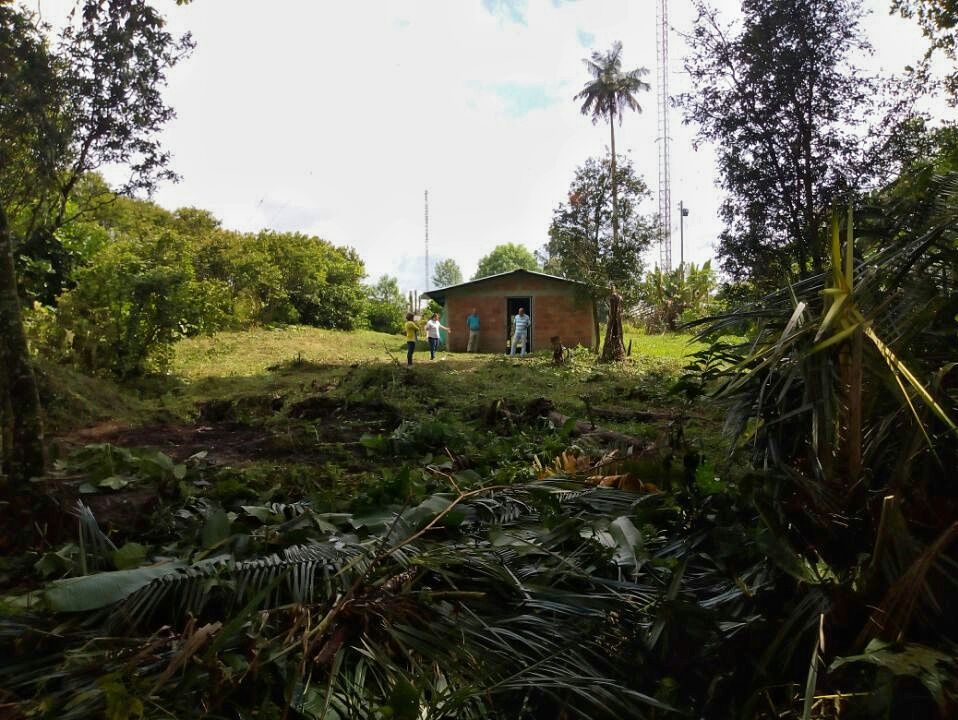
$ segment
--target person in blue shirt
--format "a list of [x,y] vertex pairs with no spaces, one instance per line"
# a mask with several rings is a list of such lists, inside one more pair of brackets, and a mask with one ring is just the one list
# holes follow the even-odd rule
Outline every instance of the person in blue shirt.
[[526,342],[531,324],[531,319],[525,312],[524,308],[520,306],[516,315],[513,319],[514,334],[512,339],[510,355],[516,355],[517,344],[521,349],[520,355],[526,355]]
[[466,319],[469,335],[467,348],[467,352],[478,352],[478,345],[480,326],[480,319],[475,308],[473,308],[470,315]]

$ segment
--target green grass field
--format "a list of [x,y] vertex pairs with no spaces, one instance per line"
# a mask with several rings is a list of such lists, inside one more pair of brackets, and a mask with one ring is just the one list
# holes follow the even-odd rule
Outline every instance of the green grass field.
[[[293,326],[281,328],[219,333],[215,336],[189,339],[178,344],[171,375],[178,388],[171,395],[169,408],[181,414],[188,414],[192,406],[200,402],[267,392],[298,395],[317,385],[338,385],[357,365],[368,369],[378,366],[406,374],[404,338],[370,331],[348,332]],[[686,337],[659,338],[636,334],[632,336],[632,358],[616,367],[599,364],[591,353],[580,349],[567,364],[556,369],[551,362],[551,354],[544,351],[522,359],[493,354],[440,353],[431,362],[423,345],[417,352],[411,374],[435,384],[435,398],[456,409],[498,397],[522,400],[545,396],[567,410],[582,406],[582,396],[613,396],[608,390],[618,384],[632,385],[648,382],[659,385],[679,371],[688,348]],[[393,393],[392,400],[403,405],[402,393]]]
[[[51,431],[56,434],[110,420],[132,426],[194,419],[202,402],[275,394],[293,398],[309,395],[318,387],[331,387],[344,398],[365,391],[356,377],[357,367],[366,373],[390,373],[396,382],[380,391],[411,414],[423,400],[422,393],[411,393],[403,385],[406,376],[404,339],[400,336],[368,331],[347,332],[300,326],[260,328],[186,339],[177,345],[168,377],[150,378],[124,388],[105,378],[89,378],[61,365],[41,364]],[[612,403],[620,393],[646,388],[637,394],[654,403],[672,404],[665,391],[685,363],[685,356],[703,346],[686,335],[652,336],[627,326],[625,344],[632,343],[632,356],[624,363],[612,366],[600,364],[590,352],[579,348],[565,366],[554,368],[547,350],[516,360],[503,355],[440,352],[433,362],[422,344],[409,377],[428,389],[432,401],[460,412],[500,397],[520,401],[544,396],[565,412],[581,413],[585,399]]]
[[[172,373],[185,379],[215,376],[222,377],[259,375],[278,363],[300,359],[319,364],[348,364],[357,362],[405,360],[405,342],[401,336],[368,331],[347,331],[327,330],[303,326],[290,326],[273,329],[263,328],[234,332],[222,332],[212,336],[187,339],[177,345]],[[625,343],[632,342],[632,356],[639,363],[651,358],[681,363],[684,357],[705,345],[693,342],[690,335],[647,335],[643,331],[630,327],[626,329]],[[499,356],[442,352],[441,360],[462,363],[482,362]],[[418,363],[426,360],[425,353],[421,349],[417,354]]]
[[[271,329],[256,329],[185,340],[177,345],[171,376],[178,388],[168,399],[167,409],[186,416],[198,402],[269,392],[295,396],[308,392],[317,385],[337,386],[357,365],[368,369],[378,366],[406,374],[404,339],[400,336],[368,331],[347,332],[296,326]],[[620,390],[630,391],[637,385],[649,385],[649,391],[641,394],[661,398],[665,389],[684,364],[686,355],[699,347],[686,336],[651,336],[632,330],[625,339],[632,342],[632,356],[623,364],[612,366],[600,364],[591,353],[579,348],[566,365],[557,368],[551,364],[551,353],[543,351],[522,359],[493,354],[439,353],[433,362],[422,344],[417,351],[411,376],[434,385],[434,400],[460,410],[499,397],[521,401],[544,396],[569,413],[582,408],[585,397],[611,402]],[[413,412],[421,398],[414,393],[408,398],[387,388],[391,400]],[[347,392],[357,392],[362,388],[350,387]]]

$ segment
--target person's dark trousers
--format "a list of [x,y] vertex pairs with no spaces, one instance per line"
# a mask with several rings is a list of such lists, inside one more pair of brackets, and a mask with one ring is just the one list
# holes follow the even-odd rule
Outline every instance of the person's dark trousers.
[[415,341],[409,341],[406,343],[407,347],[407,365],[413,365],[413,356],[416,344]]
[[431,359],[435,359],[435,354],[438,349],[439,343],[439,339],[437,338],[429,337],[428,340],[431,357]]

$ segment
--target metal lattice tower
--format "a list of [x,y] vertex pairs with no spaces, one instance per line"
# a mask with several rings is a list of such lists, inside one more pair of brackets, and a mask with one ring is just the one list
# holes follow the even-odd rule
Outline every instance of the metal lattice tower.
[[672,266],[671,251],[671,196],[670,161],[669,98],[668,78],[669,74],[669,35],[668,0],[656,0],[657,93],[658,107],[658,134],[657,141],[659,145],[658,166],[658,192],[660,231],[659,244],[660,253],[659,264],[662,271],[670,271]]
[[431,287],[430,276],[429,245],[429,211],[428,190],[425,190],[424,195],[424,214],[425,236],[425,282],[424,286],[427,290]]

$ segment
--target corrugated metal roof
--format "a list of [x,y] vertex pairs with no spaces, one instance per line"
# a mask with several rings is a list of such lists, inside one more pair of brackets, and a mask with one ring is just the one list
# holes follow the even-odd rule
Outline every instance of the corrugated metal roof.
[[577,285],[585,285],[585,283],[567,278],[529,270],[520,269],[497,274],[442,288],[430,290],[421,294],[420,298],[426,298],[433,299],[442,304],[446,294],[451,290],[469,286],[512,275],[521,274],[525,274],[549,279]]

